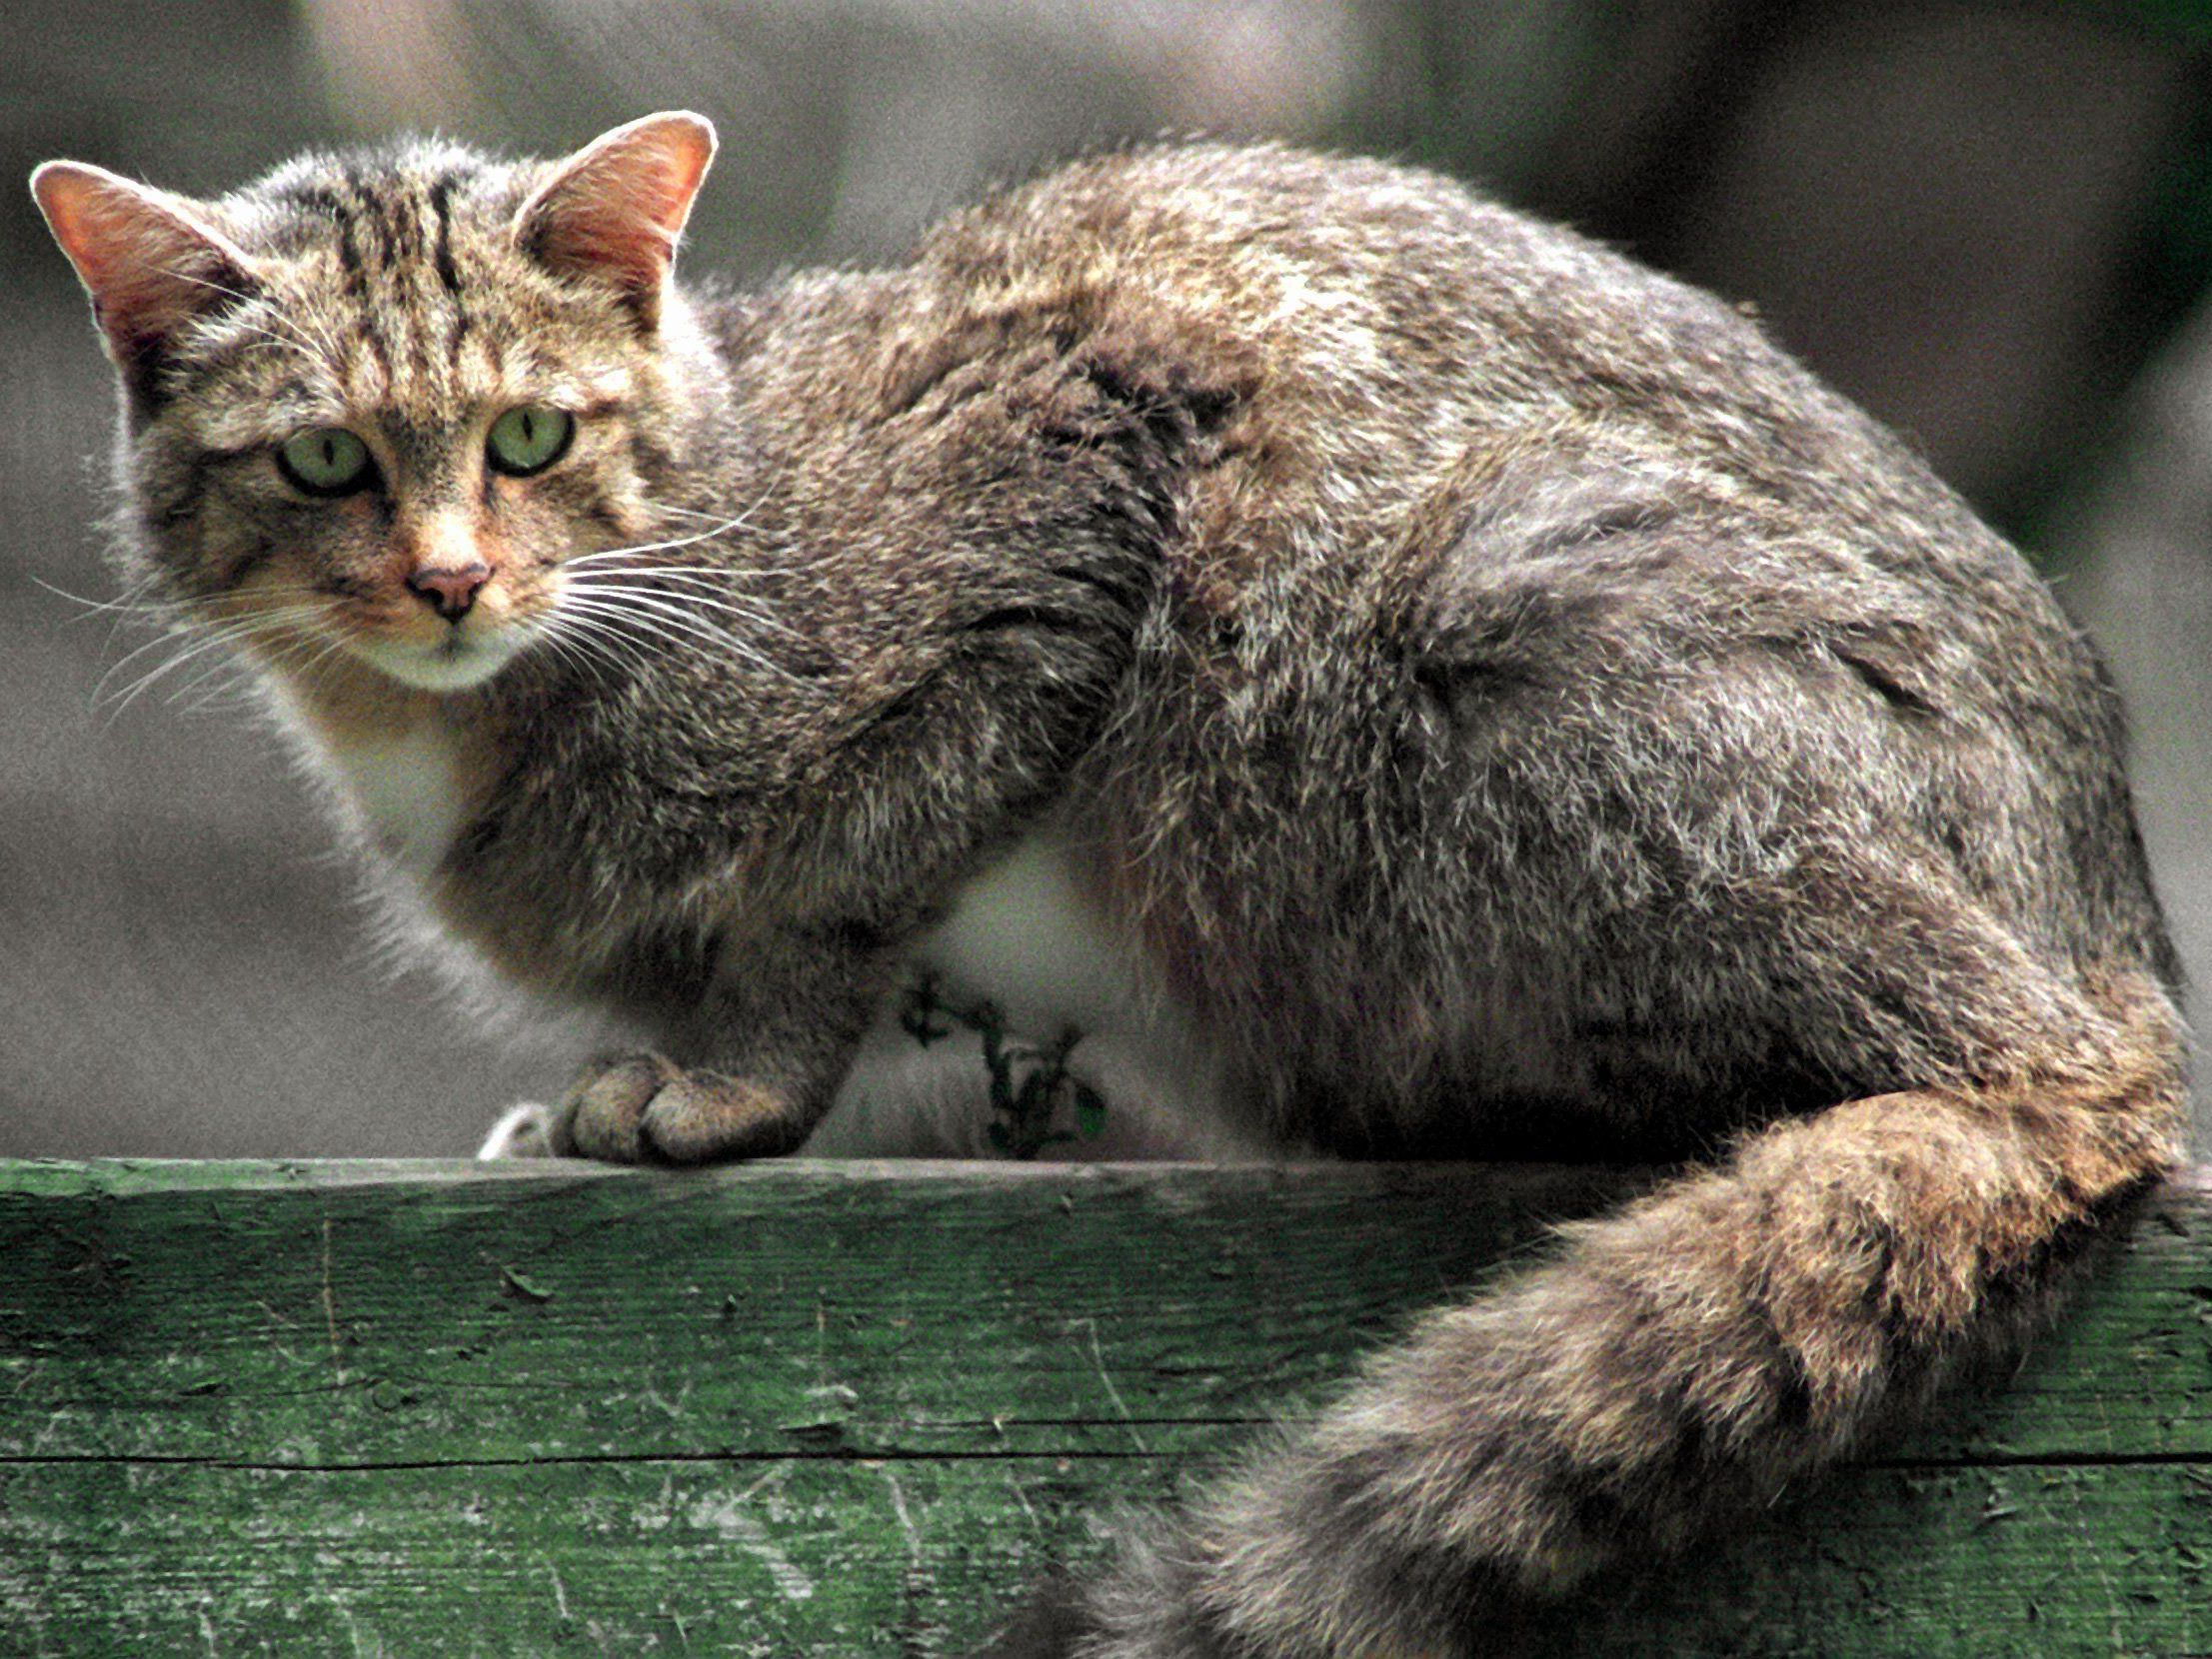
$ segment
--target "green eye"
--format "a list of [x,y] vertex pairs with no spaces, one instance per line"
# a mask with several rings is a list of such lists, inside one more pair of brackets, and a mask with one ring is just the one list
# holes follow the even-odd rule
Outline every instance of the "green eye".
[[331,496],[349,494],[367,484],[373,473],[369,450],[358,436],[342,428],[322,427],[304,430],[282,443],[277,453],[280,469],[292,484],[310,494]]
[[528,476],[548,468],[565,453],[573,437],[574,421],[567,413],[541,406],[522,406],[506,412],[492,425],[487,438],[487,460],[495,470],[514,476]]

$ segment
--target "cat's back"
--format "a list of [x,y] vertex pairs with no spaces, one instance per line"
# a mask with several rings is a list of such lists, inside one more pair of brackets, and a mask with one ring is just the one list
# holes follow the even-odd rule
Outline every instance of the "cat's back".
[[983,310],[1055,305],[1105,319],[1179,328],[1184,349],[1261,355],[1276,391],[1305,379],[1342,386],[1376,374],[1375,398],[1459,388],[1464,401],[1495,411],[1569,405],[1588,414],[1684,416],[1688,409],[1655,407],[1680,399],[1757,407],[1776,426],[1828,419],[1859,432],[1867,424],[1775,348],[1745,314],[1571,231],[1508,209],[1445,177],[1406,165],[1263,145],[1195,143],[1124,149],[1075,162],[947,218],[920,243],[916,261]]
[[[1949,584],[1962,574],[2016,588],[2027,573],[1902,443],[1803,370],[1743,311],[1561,227],[1533,220],[1424,169],[1264,145],[1161,144],[1092,156],[945,219],[917,248],[927,325],[1021,330],[1026,319],[1049,318],[1059,337],[1156,397],[1212,398],[1234,407],[1221,486],[1241,515],[1258,502],[1333,504],[1373,541],[1424,533],[1417,516],[1454,496],[1467,471],[1518,448],[1593,449],[1618,468],[1682,481],[1692,495],[1754,505],[1777,538],[1808,522],[1881,568]],[[1209,522],[1203,485],[1192,524]]]

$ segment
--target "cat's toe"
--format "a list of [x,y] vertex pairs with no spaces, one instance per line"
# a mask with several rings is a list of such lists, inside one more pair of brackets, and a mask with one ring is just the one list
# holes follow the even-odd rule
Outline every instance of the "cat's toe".
[[655,1054],[637,1053],[596,1057],[582,1070],[550,1124],[549,1142],[554,1153],[622,1163],[653,1161],[654,1152],[641,1136],[641,1119],[663,1085],[683,1073],[672,1063]]
[[649,1156],[659,1161],[690,1164],[774,1156],[795,1150],[805,1137],[808,1124],[781,1093],[763,1084],[706,1071],[685,1071],[664,1082],[644,1112],[638,1131]]

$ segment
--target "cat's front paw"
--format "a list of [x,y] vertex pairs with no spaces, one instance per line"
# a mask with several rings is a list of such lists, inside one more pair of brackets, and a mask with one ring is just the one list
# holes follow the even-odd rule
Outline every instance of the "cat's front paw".
[[656,1053],[630,1053],[598,1057],[587,1065],[547,1126],[551,1152],[616,1162],[693,1164],[778,1155],[795,1150],[812,1123],[785,1095],[761,1083],[706,1070],[682,1068]]

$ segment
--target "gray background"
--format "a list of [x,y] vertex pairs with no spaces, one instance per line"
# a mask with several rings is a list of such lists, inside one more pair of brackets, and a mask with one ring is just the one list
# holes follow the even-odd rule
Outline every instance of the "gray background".
[[[878,257],[980,183],[1106,139],[1173,129],[1263,133],[1428,160],[1757,306],[1788,345],[1895,425],[2032,551],[2106,647],[2137,714],[2139,797],[2170,909],[2199,973],[2212,959],[2212,315],[2196,315],[2212,260],[2212,104],[2198,7],[1728,3],[1420,5],[1411,0],[1158,0],[1096,9],[1054,0],[702,0],[655,6],[606,0],[203,1],[159,6],[16,0],[0,60],[0,176],[70,154],[190,192],[216,192],[303,146],[426,126],[512,149],[555,152],[648,109],[689,104],[717,119],[726,145],[695,222],[689,265],[761,276],[787,261]],[[303,788],[222,675],[199,660],[128,696],[174,650],[55,593],[107,598],[96,529],[111,396],[80,297],[19,186],[0,191],[0,1155],[348,1155],[464,1152],[504,1102],[555,1091],[589,1034],[476,1029],[428,983],[379,962]]]

